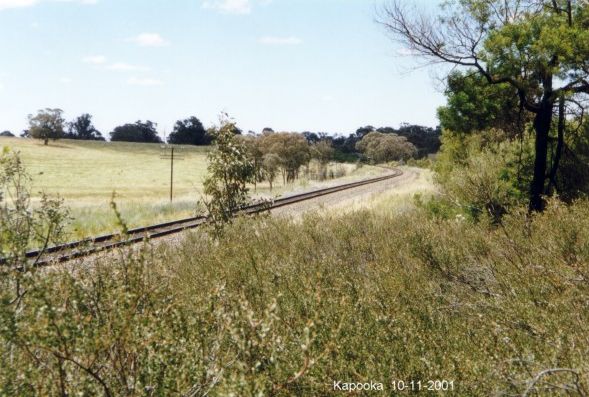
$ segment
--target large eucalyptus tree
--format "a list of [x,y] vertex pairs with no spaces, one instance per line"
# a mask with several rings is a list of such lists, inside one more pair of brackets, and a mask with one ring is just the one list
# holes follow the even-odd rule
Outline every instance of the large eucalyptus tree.
[[[444,63],[466,68],[483,76],[487,84],[508,84],[512,86],[521,106],[533,114],[533,125],[535,136],[535,159],[533,176],[530,188],[530,210],[542,211],[544,207],[543,196],[551,190],[563,147],[565,126],[565,106],[577,106],[582,110],[587,108],[586,102],[589,91],[589,0],[451,0],[442,6],[439,15],[433,17],[405,6],[399,0],[395,0],[385,6],[381,21],[392,35],[415,54],[435,63]],[[549,138],[555,114],[559,114],[557,152],[549,168],[548,162]]]

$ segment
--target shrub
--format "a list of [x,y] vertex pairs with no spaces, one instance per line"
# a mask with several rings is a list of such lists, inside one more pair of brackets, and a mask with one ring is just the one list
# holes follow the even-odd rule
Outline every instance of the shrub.
[[26,250],[34,245],[43,249],[60,241],[64,236],[64,226],[68,219],[68,212],[63,206],[63,199],[52,199],[43,194],[41,196],[40,205],[35,209],[31,207],[30,198],[30,183],[31,179],[24,167],[18,152],[11,152],[6,146],[0,155],[0,258],[4,258],[4,263],[0,263],[0,270],[15,271],[27,270],[28,265],[25,256]]
[[[456,396],[521,395],[528,387],[537,394],[554,394],[565,388],[579,396],[589,385],[586,297],[589,292],[589,203],[584,201],[569,207],[554,201],[545,213],[526,219],[527,209],[512,209],[498,229],[453,219],[432,219],[420,211],[393,216],[362,211],[345,218],[313,215],[296,222],[283,219],[236,220],[218,241],[198,230],[179,245],[144,246],[131,254],[125,251],[100,259],[84,269],[70,266],[30,274],[32,288],[22,299],[18,321],[3,321],[0,348],[0,395],[102,394],[119,395],[252,395],[300,396],[332,394],[332,380],[381,381],[390,392],[393,379],[454,379]],[[573,372],[544,372],[561,367]],[[22,343],[11,346],[15,334]]]
[[247,184],[255,182],[256,172],[254,165],[248,157],[246,144],[241,140],[237,139],[234,133],[235,124],[226,119],[222,118],[220,127],[211,133],[215,142],[214,149],[208,153],[208,175],[203,184],[206,197],[203,202],[208,211],[209,218],[216,231],[220,232],[224,225],[230,221],[236,211],[240,210],[249,203],[248,189]]
[[522,141],[507,141],[501,131],[493,130],[482,134],[461,135],[445,131],[442,137],[443,145],[434,167],[437,172],[436,180],[443,187],[447,200],[460,208],[464,214],[475,220],[488,216],[493,223],[498,223],[509,208],[525,203],[529,181],[525,176],[531,174],[530,169],[533,165],[533,141],[527,137]]

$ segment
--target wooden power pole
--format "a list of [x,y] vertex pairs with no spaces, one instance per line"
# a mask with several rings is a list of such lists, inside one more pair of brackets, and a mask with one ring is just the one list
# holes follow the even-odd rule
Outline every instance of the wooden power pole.
[[174,173],[174,162],[185,159],[181,152],[181,148],[176,148],[171,145],[167,146],[161,146],[162,152],[160,158],[166,160],[170,160],[170,202],[173,202],[173,195]]

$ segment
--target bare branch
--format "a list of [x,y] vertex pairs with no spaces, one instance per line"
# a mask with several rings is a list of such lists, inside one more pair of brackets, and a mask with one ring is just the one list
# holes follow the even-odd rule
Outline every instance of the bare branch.
[[[575,387],[573,390],[578,393],[582,396],[587,396],[580,384],[579,373],[573,369],[563,368],[553,368],[542,371],[535,376],[530,382],[527,388],[522,395],[522,397],[527,397],[536,389],[536,385],[540,382],[542,378],[546,376],[551,375],[558,373],[568,373],[572,375],[574,379],[573,383]],[[559,388],[563,389],[570,390],[567,385],[561,386],[551,385],[555,388]]]
[[539,106],[529,101],[527,89],[521,81],[512,76],[494,75],[479,57],[480,47],[486,38],[489,30],[499,25],[510,23],[514,20],[519,18],[532,7],[539,7],[537,2],[531,1],[524,5],[522,0],[503,1],[501,6],[496,0],[488,0],[486,4],[488,10],[477,16],[474,11],[463,8],[449,10],[437,20],[423,13],[415,13],[415,17],[409,18],[410,13],[398,0],[394,0],[385,7],[380,23],[392,34],[393,38],[407,47],[416,54],[430,60],[452,64],[458,66],[474,68],[485,77],[489,84],[509,84],[516,88],[523,105],[530,112],[539,112]]

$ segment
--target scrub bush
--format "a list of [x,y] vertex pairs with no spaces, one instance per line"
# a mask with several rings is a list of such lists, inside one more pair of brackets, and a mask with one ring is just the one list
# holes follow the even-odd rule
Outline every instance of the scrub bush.
[[345,217],[310,215],[297,222],[286,219],[238,219],[216,240],[203,231],[195,231],[179,244],[144,245],[132,255],[125,251],[96,260],[83,267],[68,265],[29,274],[31,287],[20,304],[18,317],[10,321],[2,316],[0,395],[119,395],[300,396],[333,394],[333,381],[382,382],[390,395],[392,380],[454,380],[454,396],[521,395],[529,388],[531,395],[555,395],[567,389],[570,395],[586,395],[589,384],[587,325],[589,321],[589,203],[583,200],[568,207],[554,200],[545,213],[528,217],[526,207],[517,207],[503,217],[502,225],[491,227],[458,219],[431,218],[424,210],[385,216],[364,210]]

